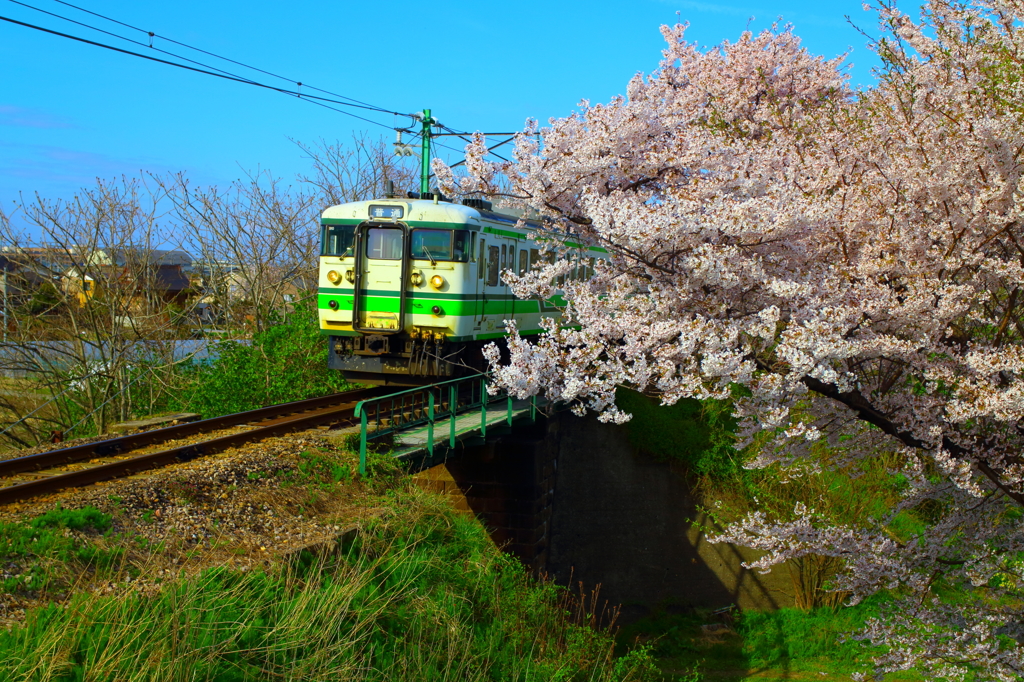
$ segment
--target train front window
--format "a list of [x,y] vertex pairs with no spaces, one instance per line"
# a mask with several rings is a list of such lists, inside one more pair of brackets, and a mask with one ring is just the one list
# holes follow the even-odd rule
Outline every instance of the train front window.
[[365,255],[370,259],[383,260],[402,260],[402,230],[394,228],[381,228],[375,227],[367,230]]
[[339,225],[330,225],[324,227],[324,241],[322,251],[322,255],[344,257],[353,255],[355,231],[355,226]]
[[410,257],[416,260],[468,262],[470,258],[471,244],[471,236],[468,231],[460,230],[414,229],[411,234],[410,245]]

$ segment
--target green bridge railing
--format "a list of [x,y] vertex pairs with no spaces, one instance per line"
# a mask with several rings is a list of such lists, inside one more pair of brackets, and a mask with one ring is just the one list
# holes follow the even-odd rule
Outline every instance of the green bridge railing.
[[[355,415],[360,421],[360,474],[366,476],[367,440],[379,438],[427,424],[426,448],[430,457],[434,455],[434,431],[438,422],[448,420],[448,447],[454,448],[457,442],[456,416],[476,410],[480,411],[479,431],[482,437],[486,437],[489,408],[500,409],[496,404],[503,403],[507,424],[511,427],[513,419],[513,398],[503,391],[491,397],[487,391],[488,376],[484,375],[456,379],[361,401],[356,405]],[[530,401],[530,419],[536,420],[537,402],[535,396]]]

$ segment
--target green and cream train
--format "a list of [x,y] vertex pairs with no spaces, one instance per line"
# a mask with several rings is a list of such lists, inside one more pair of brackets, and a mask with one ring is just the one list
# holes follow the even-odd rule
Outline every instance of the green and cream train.
[[[517,216],[492,209],[489,201],[468,199],[461,205],[427,195],[427,199],[385,199],[347,203],[326,209],[322,215],[318,305],[320,330],[329,340],[328,368],[340,370],[350,379],[366,383],[412,385],[437,380],[484,368],[481,349],[487,343],[505,336],[505,320],[514,319],[523,334],[539,333],[541,316],[557,314],[558,297],[549,301],[516,299],[500,275],[509,269],[522,274],[540,260],[540,225],[530,220],[521,225]],[[606,256],[600,249],[579,253],[579,263],[572,276],[585,277],[592,266],[591,258]]]

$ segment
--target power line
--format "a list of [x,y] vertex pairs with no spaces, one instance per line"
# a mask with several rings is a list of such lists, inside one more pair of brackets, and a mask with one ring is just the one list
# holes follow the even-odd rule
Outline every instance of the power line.
[[92,26],[25,3],[18,0],[9,0],[10,2],[33,10],[104,34],[122,40],[144,47],[148,47],[158,52],[181,59],[187,62],[248,81],[255,82],[251,80],[224,70],[185,57],[153,46],[153,45],[131,39],[127,37]]
[[[451,132],[441,133],[434,133],[433,137],[442,137],[451,136],[462,137],[474,134],[469,132],[456,132],[447,126],[441,125],[441,128]],[[513,136],[519,134],[519,132],[499,132],[497,133],[479,133],[485,137],[498,137]]]
[[[195,60],[153,46],[151,40],[149,44],[131,39],[67,17],[30,5],[19,0],[9,0],[13,3],[48,15],[81,26],[145,47],[233,77],[256,85],[256,81]],[[341,95],[310,86],[307,83],[306,87],[354,102],[353,104],[320,98],[313,95],[304,95],[308,98],[319,99],[344,105],[403,116],[407,115]],[[169,41],[183,46],[247,68],[262,72],[290,83],[294,83],[301,88],[303,82],[293,80],[210,53],[167,38],[162,38]],[[124,23],[66,3],[61,3],[149,35],[152,40],[155,34]],[[301,96],[301,90],[288,92]]]
[[[225,57],[216,54],[137,27],[62,0],[53,0],[58,3],[148,35],[151,38],[159,38],[180,46],[241,66],[291,83],[302,83],[294,79],[287,78],[259,68]],[[370,109],[374,109],[384,113],[391,113],[402,116],[409,116],[399,112],[394,112],[350,97],[312,86],[306,85],[310,89],[354,102]]]
[[[329,105],[328,103],[415,118],[416,116],[393,111],[337,93],[307,85],[309,89],[349,101],[340,101],[301,92],[303,83],[163,36],[62,0],[54,0],[60,4],[144,34],[149,37],[149,44],[139,41],[30,5],[19,0],[10,0],[14,4],[138,45],[195,65],[195,67],[146,55],[1,16],[0,20],[98,47],[207,75],[213,76],[290,95],[328,109],[386,129],[401,130]],[[152,38],[157,38],[183,47],[296,85],[298,89],[294,90],[272,86],[154,46]],[[468,132],[459,132],[447,126],[436,124],[447,132],[431,134],[432,145],[458,153],[464,152],[432,139],[436,137],[454,136],[471,143]],[[488,151],[501,160],[508,162],[506,158],[494,153],[493,149],[502,146],[514,137],[489,147]],[[481,133],[486,137],[513,136],[518,133]],[[466,159],[454,165],[462,165]]]
[[[514,137],[511,137],[499,143],[488,148],[487,151],[497,156],[499,156],[492,151],[495,149],[514,140]],[[453,168],[457,167],[466,163],[465,157],[463,160],[449,166],[449,168]],[[433,174],[430,175],[433,177]]]
[[[471,133],[459,133],[449,127],[444,125],[440,125],[441,128],[447,131],[449,135],[454,135],[467,142],[472,142],[472,140],[465,136]],[[510,140],[507,140],[487,150],[498,158],[509,163],[509,160],[490,150],[501,146]],[[511,135],[513,140],[516,133],[489,133],[484,136],[491,135],[495,136],[506,135]]]
[[[136,41],[121,35],[106,31],[97,27],[74,20],[42,9],[16,0],[10,0],[11,2],[40,12],[99,32],[135,44],[153,49],[160,52],[199,66],[210,69],[247,83],[255,85],[260,85],[258,82],[253,80],[207,64],[193,60],[178,54],[155,47],[151,44],[148,45],[140,41]],[[372,124],[387,128],[384,124],[362,117],[353,114],[328,105],[321,101],[315,101],[318,99],[322,99],[325,101],[332,101],[325,98],[317,98],[314,95],[312,100],[309,95],[303,96],[299,91],[298,96],[305,101],[342,114],[347,115]],[[403,115],[397,112],[393,112],[367,104],[366,107],[386,113],[392,113],[395,115]],[[129,26],[111,18],[103,17],[110,21],[127,26]],[[357,102],[359,101],[340,95],[336,95]],[[356,106],[343,102],[339,103],[348,106]],[[149,33],[140,29],[134,29],[145,33]],[[81,10],[92,14],[96,14],[83,9]],[[221,57],[217,57],[229,61],[234,61]],[[197,48],[190,48],[198,51],[203,52]],[[246,67],[258,70],[253,67]],[[283,77],[277,76],[276,77],[284,79]],[[312,89],[320,90],[317,87]],[[169,41],[173,43],[178,41]],[[130,26],[128,28],[135,28]],[[300,81],[299,85],[302,85]]]
[[[327,106],[322,102],[328,102],[340,105],[367,109],[372,107],[361,106],[347,102],[343,102],[313,95],[305,95],[299,91],[282,88],[244,78],[237,76],[199,68],[146,55],[38,26],[0,15],[0,20],[61,37],[117,52],[199,73],[295,96],[363,121],[391,130],[393,127],[342,110]],[[381,109],[373,108],[372,110],[404,116],[408,115]]]
[[[149,44],[131,39],[27,4],[18,0],[9,0],[14,3],[111,36],[142,46],[148,47],[162,53],[223,73],[248,81],[252,80],[213,66],[192,60],[184,56],[155,47],[151,42],[154,37],[206,55],[291,83],[295,83],[313,90],[344,99],[369,109],[401,116],[411,116],[404,113],[396,112],[344,95],[320,88],[235,60],[141,28],[63,0],[53,0],[55,2],[102,19],[144,34],[150,38]],[[439,125],[448,132],[432,134],[432,137],[447,136],[463,137],[472,133],[459,132],[447,126]],[[486,137],[503,137],[516,135],[518,132],[481,133]]]

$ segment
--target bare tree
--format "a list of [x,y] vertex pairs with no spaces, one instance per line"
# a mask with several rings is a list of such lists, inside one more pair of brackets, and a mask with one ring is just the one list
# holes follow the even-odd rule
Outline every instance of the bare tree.
[[288,309],[289,298],[315,288],[319,235],[317,216],[311,196],[283,185],[280,180],[262,171],[234,183],[225,192],[215,188],[192,187],[184,173],[177,175],[163,185],[174,208],[175,216],[200,259],[204,273],[204,287],[212,297],[228,325],[237,330],[263,331],[271,322],[272,315]]
[[[130,387],[143,375],[173,363],[174,322],[169,311],[173,299],[184,305],[187,292],[179,289],[168,298],[161,263],[173,241],[161,228],[163,192],[139,179],[122,178],[111,182],[100,181],[65,201],[23,197],[14,205],[25,228],[17,230],[10,216],[0,216],[0,240],[3,244],[5,336],[0,344],[0,372],[9,380],[16,378],[22,382],[5,392],[4,421],[19,427],[7,429],[5,436],[23,445],[41,441],[53,431],[64,432],[87,420],[98,433],[103,433],[112,418],[125,419],[135,410]],[[28,395],[47,401],[46,409],[20,399]]]
[[418,169],[396,156],[390,144],[381,138],[374,139],[365,133],[353,135],[351,143],[345,144],[338,141],[332,143],[322,139],[311,145],[293,140],[308,157],[312,166],[310,174],[298,176],[300,180],[313,188],[321,208],[332,205],[375,198],[383,196],[385,180],[391,180],[396,188],[419,187]]

